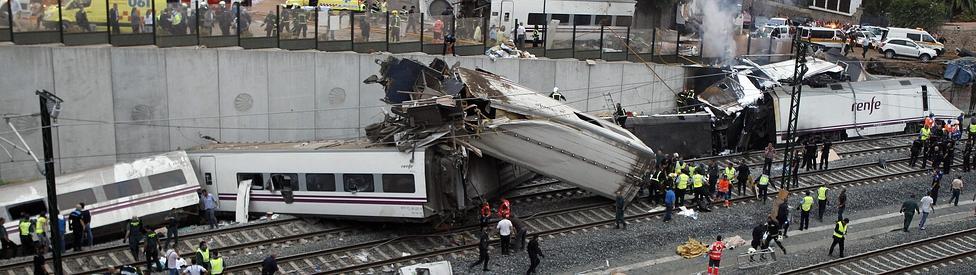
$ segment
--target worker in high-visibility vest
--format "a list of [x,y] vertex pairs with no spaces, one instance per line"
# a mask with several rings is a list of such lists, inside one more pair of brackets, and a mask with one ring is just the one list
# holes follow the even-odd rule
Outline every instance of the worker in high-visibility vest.
[[923,126],[920,130],[920,134],[919,138],[922,142],[923,169],[925,160],[931,156],[929,155],[931,144],[930,140],[932,132],[930,127]]
[[684,205],[684,197],[686,192],[688,188],[689,176],[682,171],[677,177],[676,180],[676,187],[677,205],[679,206]]
[[809,191],[806,191],[801,203],[798,208],[801,212],[800,226],[799,230],[803,230],[808,229],[809,225],[809,220],[810,212],[813,206],[814,200]]
[[976,136],[976,117],[974,117],[970,119],[970,123],[968,127],[968,134],[969,142],[972,142],[974,137],[975,134]]
[[211,268],[210,262],[211,258],[210,256],[210,252],[207,246],[207,241],[201,241],[197,250],[196,251],[196,263],[204,267],[205,269],[210,270]]
[[212,257],[210,260],[210,264],[211,268],[207,270],[209,270],[211,275],[216,275],[223,274],[224,266],[222,257],[219,255],[218,251],[214,250],[216,251],[212,251]]
[[47,234],[48,218],[46,217],[47,211],[43,211],[38,217],[35,222],[34,228],[35,240],[42,246],[46,247],[50,245],[50,243]]
[[817,192],[818,196],[817,195],[818,207],[818,220],[823,223],[823,218],[825,210],[826,210],[827,202],[827,194],[828,190],[826,182],[825,184],[818,188]]
[[[735,179],[736,171],[732,163],[730,161],[725,168],[724,173],[726,177],[730,182],[731,184],[734,179]],[[731,194],[731,190],[730,188],[730,192]]]
[[768,195],[769,177],[768,175],[764,174],[762,174],[757,181],[757,189],[758,195],[761,197],[764,204],[766,203]]
[[682,171],[684,171],[687,165],[680,159],[678,159],[675,161],[674,170],[675,174],[681,174]]
[[31,229],[32,223],[29,216],[25,213],[21,213],[22,217],[20,221],[18,226],[19,232],[21,253],[19,254],[22,256],[26,256],[32,254],[34,246],[33,241],[31,234]]
[[692,188],[696,201],[699,201],[705,199],[705,193],[704,186],[705,178],[702,174],[694,173],[691,177],[692,183]]
[[832,256],[835,245],[839,245],[840,249],[840,257],[844,257],[844,240],[846,236],[848,228],[849,220],[847,217],[842,220],[837,222],[834,229],[833,236],[833,241],[830,247],[828,255]]

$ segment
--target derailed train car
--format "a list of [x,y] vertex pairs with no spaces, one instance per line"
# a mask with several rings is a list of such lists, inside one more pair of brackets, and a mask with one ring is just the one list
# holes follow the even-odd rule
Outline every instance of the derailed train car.
[[[841,140],[849,138],[880,134],[917,132],[919,124],[925,116],[932,114],[939,119],[954,119],[963,112],[943,97],[929,80],[922,78],[880,77],[871,76],[861,81],[849,81],[842,66],[810,57],[807,63],[810,69],[803,80],[797,131],[800,140]],[[706,89],[698,98],[713,117],[716,151],[730,150],[737,151],[762,148],[768,143],[783,143],[787,128],[792,86],[782,84],[792,77],[793,60],[737,71]]]
[[381,77],[372,76],[364,82],[382,84],[385,88],[385,101],[391,104],[393,114],[376,126],[391,134],[369,136],[375,142],[413,143],[428,140],[441,140],[477,155],[491,156],[579,187],[605,197],[612,198],[619,195],[629,201],[637,193],[640,176],[653,168],[654,152],[631,133],[615,124],[584,113],[497,75],[485,71],[449,66],[438,58],[428,66],[413,60],[391,57],[381,64]]

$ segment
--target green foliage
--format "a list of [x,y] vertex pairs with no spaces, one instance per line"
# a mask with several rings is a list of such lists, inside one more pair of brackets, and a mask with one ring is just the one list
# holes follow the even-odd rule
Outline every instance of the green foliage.
[[862,7],[865,14],[877,16],[886,14],[890,10],[891,0],[864,0],[862,3]]
[[888,4],[887,14],[889,18],[891,25],[900,27],[911,28],[923,28],[927,30],[933,30],[943,25],[946,19],[946,6],[942,1],[932,0],[891,0]]

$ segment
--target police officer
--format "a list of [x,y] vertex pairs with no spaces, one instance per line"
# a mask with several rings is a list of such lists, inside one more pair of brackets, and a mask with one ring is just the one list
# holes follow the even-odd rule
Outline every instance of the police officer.
[[801,203],[798,208],[801,212],[800,225],[799,230],[803,231],[804,230],[809,228],[809,218],[812,207],[814,200],[809,191],[806,191]]
[[684,198],[686,191],[688,188],[689,179],[690,177],[682,171],[681,171],[676,178],[676,190],[677,202],[676,202],[678,206],[684,205]]
[[211,275],[216,275],[223,274],[224,266],[223,260],[221,256],[219,255],[218,251],[214,250],[216,251],[212,251],[212,257],[210,260],[210,264],[211,268],[207,270],[209,270]]
[[209,271],[211,267],[210,262],[211,258],[209,249],[208,249],[206,241],[201,241],[196,251],[196,263],[198,263]]
[[766,203],[768,195],[768,191],[769,179],[768,175],[764,174],[761,174],[757,182],[757,186],[759,194],[757,195],[761,196],[763,203]]
[[818,194],[817,198],[818,202],[818,220],[823,223],[823,216],[826,209],[827,203],[827,193],[828,191],[827,184],[825,184],[820,187],[817,189]]
[[663,173],[663,169],[659,164],[651,174],[648,180],[649,186],[648,185],[649,193],[648,201],[652,203],[657,203],[663,195],[660,191],[662,189]]
[[130,220],[127,224],[126,236],[123,242],[128,241],[128,245],[131,253],[133,257],[133,259],[138,260],[139,258],[139,244],[142,238],[142,230],[143,224],[141,220],[136,216],[132,216]]
[[31,231],[32,223],[27,213],[23,212],[21,214],[21,219],[18,225],[19,232],[21,253],[19,254],[22,256],[27,256],[32,254],[34,245],[32,236],[31,235]]
[[[144,251],[146,258],[147,269],[151,272],[154,270],[162,271],[163,267],[159,260],[159,238],[156,232],[151,229],[147,226],[143,226],[143,230],[146,234],[145,244]],[[152,269],[155,264],[156,269]]]
[[[915,167],[916,163],[917,160],[922,149],[923,143],[924,142],[920,139],[915,139],[912,144],[910,148],[910,167]],[[923,164],[925,160],[923,158]]]
[[833,234],[833,241],[830,247],[828,254],[831,257],[835,246],[839,244],[840,250],[840,257],[844,257],[844,240],[848,229],[849,219],[845,217],[842,221],[837,221]]
[[692,182],[692,187],[695,196],[696,202],[701,202],[705,197],[705,192],[704,187],[705,177],[698,173],[692,171],[693,175],[691,176]]

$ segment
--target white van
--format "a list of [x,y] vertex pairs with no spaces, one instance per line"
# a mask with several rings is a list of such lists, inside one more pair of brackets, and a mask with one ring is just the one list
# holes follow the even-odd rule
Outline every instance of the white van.
[[942,55],[944,52],[944,45],[936,40],[931,34],[924,30],[903,28],[890,27],[884,35],[883,35],[881,40],[884,41],[890,38],[904,38],[915,42],[924,47],[934,49],[938,55]]
[[827,48],[842,48],[846,43],[846,35],[841,30],[821,27],[801,27],[798,31],[801,40],[807,42],[820,45]]

